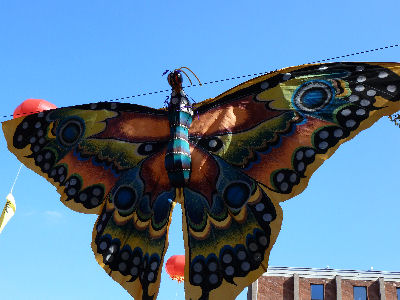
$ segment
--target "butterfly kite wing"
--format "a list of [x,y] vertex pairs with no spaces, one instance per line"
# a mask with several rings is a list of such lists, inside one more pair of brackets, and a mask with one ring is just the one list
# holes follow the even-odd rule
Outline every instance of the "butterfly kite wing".
[[305,188],[312,173],[344,142],[349,140],[383,116],[392,114],[400,109],[400,65],[396,63],[332,63],[288,68],[250,80],[215,98],[198,104],[190,131],[192,146],[192,169],[191,180],[184,192],[184,234],[187,252],[185,275],[186,299],[219,299],[223,297],[233,299],[247,286],[266,271],[269,254],[279,232],[282,220],[282,212],[279,203],[300,193]]
[[141,299],[145,300],[156,299],[159,288],[164,257],[168,244],[168,233],[175,196],[175,189],[170,186],[167,173],[163,167],[166,147],[159,152],[151,156],[134,168],[123,174],[117,182],[106,199],[106,203],[95,225],[93,232],[92,248],[98,262],[114,280],[118,282],[136,299]]
[[184,189],[183,222],[183,228],[186,252],[185,275],[185,287],[186,299],[234,299],[247,286],[258,278],[267,268],[269,254],[280,230],[282,219],[282,212],[278,202],[268,196],[256,181],[218,157],[206,152],[200,148],[192,148],[192,171],[190,184]]
[[167,112],[136,105],[116,103],[98,103],[57,109],[4,122],[3,129],[10,151],[15,154],[20,161],[54,185],[61,196],[61,201],[68,207],[78,212],[99,214],[93,233],[92,248],[100,265],[136,299],[154,299],[158,292],[162,262],[168,243],[167,234],[175,191],[170,187],[163,160],[169,136],[169,125]]
[[348,141],[361,131],[369,127],[380,118],[400,110],[400,63],[331,63],[329,64],[307,65],[288,68],[256,78],[234,88],[214,99],[200,103],[196,113],[200,116],[198,120],[194,120],[191,130],[193,137],[198,136],[197,142],[210,152],[218,156],[264,185],[282,202],[298,194],[305,188],[312,173],[344,142]]

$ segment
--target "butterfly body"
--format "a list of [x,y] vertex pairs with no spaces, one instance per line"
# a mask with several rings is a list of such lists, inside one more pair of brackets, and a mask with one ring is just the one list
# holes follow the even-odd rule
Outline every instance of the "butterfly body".
[[191,169],[191,157],[189,143],[189,128],[192,122],[193,111],[189,101],[183,90],[176,89],[178,90],[173,90],[168,107],[168,116],[170,128],[170,140],[168,144],[165,159],[165,165],[171,185],[175,187],[182,187],[189,181]]
[[282,222],[283,214],[279,203],[297,195],[305,189],[312,174],[339,146],[370,126],[380,118],[400,110],[400,63],[371,63],[346,62],[291,67],[255,78],[236,87],[213,99],[191,105],[182,89],[182,76],[177,70],[167,75],[172,91],[167,111],[127,103],[98,103],[62,108],[4,122],[3,129],[9,148],[23,163],[55,185],[65,205],[79,212],[99,214],[93,230],[92,247],[96,260],[112,278],[118,282],[137,300],[154,300],[158,293],[164,256],[168,245],[168,229],[174,204],[179,199],[182,204],[183,218],[182,228],[185,244],[185,296],[187,300],[206,300],[233,299],[246,287],[266,271],[270,252],[277,238]]

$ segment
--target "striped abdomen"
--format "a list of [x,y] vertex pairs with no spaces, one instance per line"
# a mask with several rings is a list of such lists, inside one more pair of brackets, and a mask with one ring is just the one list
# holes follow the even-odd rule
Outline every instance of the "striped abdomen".
[[191,168],[191,159],[188,138],[188,129],[191,125],[193,113],[188,100],[184,95],[179,95],[175,96],[172,96],[170,104],[168,109],[169,111],[170,135],[171,137],[167,149],[165,160],[165,165],[171,185],[178,187],[182,187],[189,181]]

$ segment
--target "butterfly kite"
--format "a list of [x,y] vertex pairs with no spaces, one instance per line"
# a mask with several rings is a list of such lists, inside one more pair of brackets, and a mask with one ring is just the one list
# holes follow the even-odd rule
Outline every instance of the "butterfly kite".
[[282,219],[282,210],[279,203],[295,196],[303,191],[313,173],[339,146],[370,126],[380,118],[400,110],[400,63],[374,63],[344,62],[290,67],[255,78],[239,85],[216,97],[197,104],[191,103],[182,88],[182,76],[179,69],[167,75],[172,91],[167,109],[156,109],[133,104],[106,102],[55,109],[3,122],[3,130],[10,150],[20,161],[55,185],[65,206],[79,212],[99,215],[94,226],[91,245],[97,261],[111,277],[121,285],[136,299],[157,299],[164,257],[168,244],[168,229],[174,204],[181,203],[183,212],[183,231],[186,253],[184,284],[186,299],[233,299],[245,288],[266,271],[270,252],[280,230]]

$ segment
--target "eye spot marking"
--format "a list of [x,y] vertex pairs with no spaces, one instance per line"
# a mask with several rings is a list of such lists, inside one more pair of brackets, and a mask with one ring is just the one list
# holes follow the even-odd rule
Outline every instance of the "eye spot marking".
[[337,129],[335,129],[333,135],[334,133],[334,137],[338,138],[342,136],[343,136],[343,130],[339,128]]
[[[272,175],[272,179],[275,186],[279,192],[284,193],[289,193],[291,192],[293,187],[299,182],[299,178],[298,174],[294,171],[289,169],[281,169]],[[303,171],[305,167],[304,162],[300,162],[296,165],[295,169],[298,171]],[[297,152],[294,156],[297,161],[297,157],[301,157],[301,159],[304,155],[305,154],[298,155],[298,153]],[[257,207],[256,205],[256,209],[257,211]]]
[[388,85],[387,87],[387,91],[391,92],[392,93],[396,92],[397,88],[395,85]]
[[349,101],[351,102],[355,102],[359,100],[360,99],[358,95],[352,95],[349,97]]
[[113,197],[113,203],[120,213],[125,214],[129,214],[130,210],[132,210],[134,207],[137,198],[135,190],[129,186],[120,186],[115,193]]
[[361,92],[365,90],[365,87],[362,85],[357,85],[355,88],[356,91]]
[[215,148],[217,145],[217,141],[214,139],[213,139],[209,141],[209,147],[211,148]]
[[269,88],[270,85],[269,82],[266,81],[261,84],[261,89],[265,90],[265,89]]
[[346,117],[347,115],[348,117],[351,113],[351,110],[349,109],[345,109],[341,111],[341,114]]
[[324,150],[328,148],[329,144],[325,141],[324,141],[320,143],[319,142],[318,147],[319,149]]
[[140,155],[147,156],[154,153],[159,150],[162,144],[163,143],[156,143],[152,142],[154,143],[142,143],[137,149],[137,153]]
[[265,206],[263,203],[258,203],[255,208],[257,212],[260,212],[264,210]]
[[282,182],[282,181],[284,178],[285,177],[283,173],[278,173],[276,177],[276,179],[278,183]]
[[214,152],[219,151],[223,146],[223,142],[218,137],[214,137],[210,139],[204,139],[200,140],[199,145],[200,145],[206,149],[206,150]]
[[223,193],[223,198],[226,203],[230,208],[235,210],[239,209],[243,206],[250,196],[250,189],[247,184],[246,184],[242,182],[231,182],[225,189]]
[[359,109],[356,111],[356,115],[361,116],[365,115],[366,113],[367,112],[363,109]]
[[366,68],[363,66],[357,66],[356,69],[356,71],[360,72],[364,70]]
[[356,125],[356,121],[351,119],[347,120],[345,124],[346,124],[346,127],[351,128],[355,126]]
[[268,213],[263,215],[263,220],[266,222],[271,222],[273,218],[271,214]]
[[203,281],[203,279],[201,275],[199,274],[195,274],[193,277],[193,282],[198,285]]
[[84,128],[83,122],[80,120],[75,118],[70,120],[69,120],[62,124],[57,135],[61,144],[64,146],[72,146],[77,143],[83,134]]
[[327,105],[334,97],[334,93],[332,87],[326,83],[322,81],[309,81],[300,86],[296,91],[293,97],[293,102],[296,107],[303,111],[308,112],[314,112],[321,109]]
[[292,76],[291,73],[287,73],[283,74],[282,80],[283,79],[285,81],[289,80],[291,77]]
[[386,71],[382,71],[378,74],[378,78],[382,79],[388,77],[389,75]]
[[366,76],[362,75],[361,75],[357,77],[357,82],[361,82],[359,83],[366,81]]
[[325,139],[329,136],[329,132],[325,130],[321,130],[319,133],[319,135],[321,139]]

